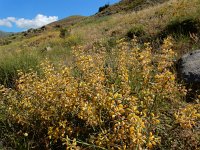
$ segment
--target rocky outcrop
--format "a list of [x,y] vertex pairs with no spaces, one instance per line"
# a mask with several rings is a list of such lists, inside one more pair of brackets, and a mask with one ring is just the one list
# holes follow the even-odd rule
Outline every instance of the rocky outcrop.
[[178,60],[177,69],[178,76],[180,80],[184,81],[185,85],[188,90],[186,97],[186,101],[188,102],[192,102],[196,100],[198,94],[199,96],[200,92],[200,50],[196,50],[196,51],[191,52],[184,55]]
[[196,51],[191,52],[184,55],[178,60],[178,64],[177,67],[178,71],[178,75],[186,84],[190,84],[195,85],[200,83],[200,50],[196,50]]

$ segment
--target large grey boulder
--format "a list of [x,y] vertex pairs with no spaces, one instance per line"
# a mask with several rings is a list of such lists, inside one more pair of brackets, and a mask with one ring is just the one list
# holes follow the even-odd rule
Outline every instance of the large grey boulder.
[[178,61],[177,67],[178,75],[186,84],[195,85],[193,86],[198,86],[200,82],[200,50],[195,50],[195,51],[188,53],[182,56]]

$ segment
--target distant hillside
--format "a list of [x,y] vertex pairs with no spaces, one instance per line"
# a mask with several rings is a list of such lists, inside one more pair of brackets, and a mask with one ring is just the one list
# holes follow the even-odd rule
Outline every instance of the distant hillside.
[[[36,29],[32,29],[32,28],[26,31],[20,33],[20,32],[16,34],[14,38],[10,37],[12,38],[12,42],[15,38],[17,39],[21,36],[19,35],[22,35],[27,38],[30,37],[39,36],[37,35],[44,34],[44,32],[46,32],[50,31],[50,32],[54,30],[59,30],[65,28],[71,27],[81,21],[85,18],[88,18],[83,16],[74,15],[74,16],[67,17],[63,19],[53,22],[49,24]],[[17,38],[15,37],[19,37]]]
[[54,22],[46,26],[47,27],[59,28],[62,27],[67,27],[72,25],[72,26],[78,22],[84,19],[85,18],[87,17],[81,16],[71,16],[66,18],[65,18],[61,20]]
[[4,37],[10,35],[11,33],[0,31],[0,37]]

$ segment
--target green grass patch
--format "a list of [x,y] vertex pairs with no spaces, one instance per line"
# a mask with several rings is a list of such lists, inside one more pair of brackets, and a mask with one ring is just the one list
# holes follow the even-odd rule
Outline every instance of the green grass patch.
[[18,70],[22,70],[24,72],[28,72],[31,67],[34,70],[38,70],[38,64],[40,60],[40,56],[35,52],[26,51],[22,51],[20,52],[16,52],[8,53],[4,55],[1,56],[0,63],[0,84],[2,84],[8,87],[14,87],[15,85],[15,80],[17,79],[18,75]]

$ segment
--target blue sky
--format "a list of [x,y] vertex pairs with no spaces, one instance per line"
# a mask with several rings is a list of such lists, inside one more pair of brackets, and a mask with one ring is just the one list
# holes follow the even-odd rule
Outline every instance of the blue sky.
[[0,30],[6,31],[9,32],[17,32],[26,30],[29,28],[36,28],[51,22],[62,19],[69,16],[74,15],[81,15],[88,16],[96,13],[97,12],[99,7],[104,5],[108,3],[113,4],[120,1],[118,0],[0,0]]

